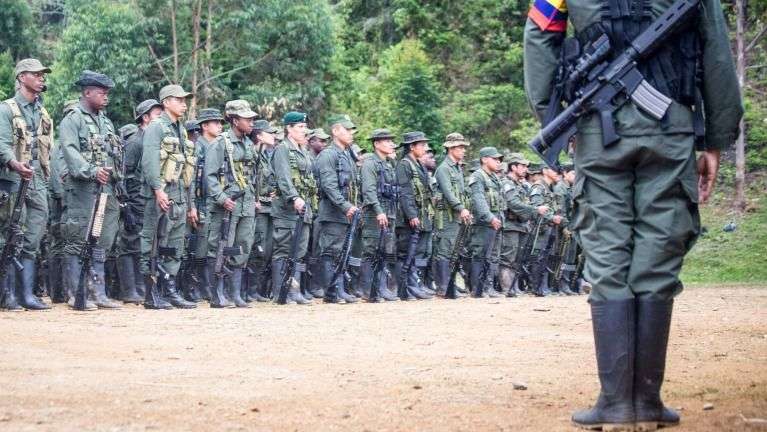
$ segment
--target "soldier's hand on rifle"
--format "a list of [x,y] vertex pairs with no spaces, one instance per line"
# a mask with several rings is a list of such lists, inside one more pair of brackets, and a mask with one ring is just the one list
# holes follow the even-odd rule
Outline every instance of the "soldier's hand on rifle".
[[158,189],[154,191],[156,201],[162,212],[167,212],[170,207],[170,203],[167,195],[162,189]]
[[234,209],[236,204],[235,201],[231,200],[230,198],[226,198],[226,199],[223,204],[223,206],[228,212],[232,212]]
[[550,208],[544,205],[541,205],[536,208],[538,214],[542,216],[548,213]]
[[96,172],[96,179],[100,184],[105,185],[109,180],[112,168],[110,167],[100,167]]
[[351,221],[351,220],[355,213],[359,210],[356,206],[352,206],[348,211],[347,209],[346,215],[347,219]]
[[720,150],[716,149],[717,150],[707,150],[701,153],[701,154],[697,161],[699,177],[698,182],[698,188],[699,200],[701,204],[705,204],[708,200],[714,188],[715,181],[718,173],[720,161]]
[[304,210],[305,205],[305,201],[299,197],[298,197],[294,199],[293,204],[294,208],[298,213],[302,213]]
[[255,209],[256,211],[260,211],[262,207],[260,201],[256,200],[255,205]]
[[502,227],[502,221],[498,218],[493,218],[490,223],[493,229],[497,231],[498,230]]
[[379,227],[384,228],[388,227],[388,217],[386,214],[382,213],[378,214],[376,218],[378,223]]
[[198,220],[199,220],[197,211],[196,207],[188,210],[187,215],[187,220],[192,227],[192,228],[196,229],[197,227]]
[[420,226],[420,222],[419,218],[416,217],[409,220],[409,224],[412,229],[418,229]]
[[468,209],[464,209],[460,211],[460,217],[463,223],[466,224],[471,224],[473,218],[472,217],[471,213]]
[[25,164],[15,160],[11,160],[13,161],[8,162],[8,167],[17,172],[23,179],[27,180],[31,180],[35,171]]
[[559,215],[555,215],[552,220],[552,222],[556,225],[560,225],[562,221],[562,217]]

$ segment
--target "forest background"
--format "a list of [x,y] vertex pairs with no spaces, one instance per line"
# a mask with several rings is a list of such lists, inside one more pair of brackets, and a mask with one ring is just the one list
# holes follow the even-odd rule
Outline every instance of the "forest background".
[[[440,153],[442,136],[458,130],[473,143],[472,150],[488,145],[514,151],[526,151],[526,143],[538,128],[525,99],[523,83],[523,29],[530,3],[526,0],[418,0],[257,0],[0,0],[0,98],[13,93],[13,67],[18,58],[37,57],[52,68],[45,103],[58,122],[64,101],[78,96],[73,83],[84,68],[107,73],[117,84],[110,97],[109,115],[117,127],[133,120],[133,107],[142,100],[156,96],[160,87],[175,82],[196,93],[188,111],[191,118],[202,107],[222,108],[225,101],[238,98],[247,99],[262,117],[277,122],[285,111],[296,109],[310,113],[311,126],[324,127],[326,118],[335,113],[350,113],[363,137],[376,127],[387,127],[398,134],[408,130],[424,130]],[[722,0],[722,8],[730,23],[732,47],[741,77],[746,111],[740,153],[735,145],[726,155],[721,174],[724,184],[735,187],[731,206],[741,212],[749,207],[747,193],[751,175],[767,168],[767,0]],[[362,138],[358,144],[369,146]]]

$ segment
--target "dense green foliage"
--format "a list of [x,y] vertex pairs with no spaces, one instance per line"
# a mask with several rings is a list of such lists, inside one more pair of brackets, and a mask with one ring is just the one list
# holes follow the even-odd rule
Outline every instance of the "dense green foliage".
[[[12,62],[31,54],[54,66],[47,103],[55,114],[66,99],[77,95],[72,83],[84,67],[104,72],[116,79],[109,115],[119,124],[131,120],[133,104],[156,94],[161,86],[177,81],[197,94],[193,109],[208,106],[221,107],[226,100],[242,97],[250,101],[262,116],[276,121],[288,109],[309,111],[312,124],[321,127],[330,114],[348,112],[360,126],[360,136],[366,136],[373,128],[386,126],[398,134],[410,129],[424,129],[438,149],[443,135],[458,130],[474,143],[473,151],[486,144],[520,151],[538,127],[528,108],[523,89],[522,38],[529,0],[422,1],[406,0],[297,0],[290,2],[266,0],[9,0],[0,11],[0,90],[5,96],[12,92]],[[767,166],[767,78],[767,36],[751,46],[747,57],[746,116],[748,135],[748,168],[754,170]],[[767,25],[767,0],[748,0],[747,44]],[[735,29],[733,0],[724,0],[723,8]],[[723,174],[730,178],[733,170],[725,163]]]

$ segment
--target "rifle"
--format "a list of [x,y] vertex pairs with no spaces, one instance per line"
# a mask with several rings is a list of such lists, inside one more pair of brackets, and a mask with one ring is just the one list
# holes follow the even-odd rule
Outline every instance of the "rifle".
[[[161,247],[160,244],[162,238],[167,228],[168,216],[165,212],[160,212],[160,216],[155,234],[153,238],[150,252],[149,269],[150,276],[156,287],[158,280],[169,280],[171,276],[169,272],[164,267],[159,261],[160,256],[168,256],[175,255],[175,248]],[[147,290],[152,289],[151,287],[147,286]],[[173,204],[171,201],[171,209]]]
[[[23,266],[18,258],[22,251],[24,236],[21,220],[24,202],[26,198],[28,187],[31,181],[26,179],[22,178],[19,187],[5,235],[6,242],[0,256],[0,281],[5,281],[9,272],[11,264],[19,271],[23,271]],[[12,281],[6,284],[1,284],[4,288],[0,295],[0,305],[4,303],[9,294],[9,290],[14,286],[15,282]],[[2,200],[4,204],[9,198],[7,194],[3,194]]]
[[554,286],[558,289],[561,283],[562,278],[567,265],[564,261],[568,259],[568,254],[570,246],[572,243],[572,235],[566,228],[561,228],[559,234],[559,243],[557,247],[557,253],[552,256],[553,267],[552,271],[554,275]]
[[[304,224],[304,213],[300,211],[293,230],[293,234],[291,240],[291,245],[290,254],[287,260],[277,296],[277,304],[286,304],[289,290],[292,278],[299,260],[298,256]],[[278,287],[273,287],[274,291]]]
[[[231,222],[231,218],[232,212],[224,210],[224,215],[221,222],[219,238],[215,260],[214,272],[217,277],[223,277],[232,273],[226,266],[225,263],[226,257],[238,255],[242,253],[241,247],[229,247],[229,233]],[[229,197],[233,202],[244,196],[245,191],[239,191]]]
[[[535,227],[531,233],[526,234],[524,244],[518,251],[513,264],[512,268],[514,271],[514,278],[511,285],[512,289],[518,282],[524,273],[528,273],[528,263],[542,226],[543,220],[543,216],[539,215],[536,221]],[[507,296],[513,296],[511,291]]]
[[74,309],[79,310],[85,310],[86,308],[88,290],[87,283],[98,283],[98,276],[94,270],[92,262],[93,249],[96,247],[101,234],[106,207],[108,199],[108,194],[103,192],[103,184],[97,183],[93,208],[89,220],[86,232],[85,242],[81,250],[79,259],[81,266],[77,290],[75,294]]
[[449,261],[449,265],[451,269],[451,272],[447,288],[445,294],[445,299],[457,299],[456,277],[460,268],[460,255],[466,238],[467,238],[470,226],[469,224],[462,224],[457,236]]
[[354,236],[357,230],[362,212],[359,209],[353,214],[351,222],[346,232],[340,255],[336,258],[334,273],[326,289],[328,290],[340,280],[345,277],[347,268],[348,268],[350,255]]
[[584,268],[585,262],[585,257],[581,248],[579,244],[576,243],[576,262],[575,269],[573,273],[569,282],[569,287],[572,292],[582,293],[579,286],[578,288],[578,280],[582,273]]
[[[546,264],[555,240],[556,235],[552,227],[547,231],[547,239],[545,244],[539,251],[537,255],[535,255],[535,260],[531,266],[530,276],[531,274],[531,289],[538,289],[541,281],[543,277],[547,277],[546,273],[547,271]],[[545,293],[537,291],[536,295],[541,296]]]
[[483,266],[478,280],[473,282],[475,283],[474,290],[474,296],[478,297],[482,295],[484,287],[487,282],[491,272],[491,259],[496,241],[502,230],[494,230],[488,231],[483,252],[484,259],[483,262]]
[[613,113],[619,110],[630,99],[638,107],[658,121],[663,118],[672,100],[650,85],[639,70],[637,63],[649,57],[675,33],[685,21],[689,20],[698,10],[699,0],[678,0],[634,40],[627,49],[609,62],[605,60],[611,52],[609,38],[604,34],[589,45],[587,54],[581,57],[560,82],[565,82],[575,97],[563,111],[561,101],[562,91],[556,88],[547,111],[547,117],[543,121],[543,127],[529,145],[551,168],[559,169],[558,154],[567,148],[569,140],[576,132],[576,123],[579,118],[594,113],[599,113],[602,130],[603,144],[606,148],[619,140],[614,124]]
[[410,272],[415,261],[415,257],[418,243],[420,239],[420,230],[416,228],[413,231],[410,236],[406,257],[402,267],[401,272],[398,276],[398,296],[403,300],[407,300],[409,297],[407,286],[407,280]]

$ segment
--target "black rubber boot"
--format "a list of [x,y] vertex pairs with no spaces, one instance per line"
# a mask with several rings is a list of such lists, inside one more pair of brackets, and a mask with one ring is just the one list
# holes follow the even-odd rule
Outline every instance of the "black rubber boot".
[[91,287],[93,297],[97,306],[102,309],[118,309],[122,307],[119,303],[113,301],[107,297],[106,288],[105,261],[101,259],[107,253],[102,249],[94,249],[92,263],[93,269],[96,275],[96,280],[92,280]]
[[138,295],[143,298],[145,295],[145,279],[142,275],[141,271],[141,267],[140,254],[132,255],[133,261],[133,266],[135,273],[135,288]]
[[445,295],[449,281],[450,273],[448,260],[435,260],[433,265],[434,275],[434,280],[436,287],[436,294],[440,296],[445,296]]
[[[347,283],[345,275],[341,275],[337,280],[337,296],[341,299],[348,304],[355,303],[359,301],[358,297],[355,296],[347,292]],[[331,275],[332,278],[332,272]]]
[[18,302],[16,296],[16,268],[11,264],[8,269],[6,276],[2,283],[0,294],[0,308],[6,311],[24,311],[23,307]]
[[211,288],[210,308],[234,308],[235,306],[227,297],[224,293],[224,278],[219,278],[215,273],[215,258],[209,258],[207,261],[205,277],[206,282]]
[[[392,279],[396,282],[396,293],[399,299],[403,301],[412,301],[417,299],[411,294],[409,289],[410,279],[410,275],[407,275],[404,279],[399,276],[402,275],[404,271],[404,265],[403,261],[398,260],[395,266]],[[400,287],[400,283],[404,280],[405,287]]]
[[311,299],[304,297],[301,291],[301,283],[303,275],[303,272],[296,266],[292,279],[290,283],[290,288],[288,294],[288,298],[293,302],[300,305],[308,305],[312,304]]
[[[386,262],[381,274],[379,288],[379,296],[384,300],[388,302],[396,301],[400,300],[396,293],[396,283],[395,278],[391,276],[393,273],[395,267],[394,263]],[[394,291],[389,283],[393,281]]]
[[165,300],[163,298],[159,293],[159,288],[153,279],[148,275],[143,275],[145,290],[145,299],[143,305],[145,309],[156,310],[166,310],[173,309],[173,306]]
[[419,300],[425,300],[433,298],[433,297],[429,292],[422,289],[422,285],[419,276],[419,269],[415,265],[411,267],[411,270],[407,278],[407,288],[409,295]]
[[489,298],[495,298],[502,297],[502,294],[496,290],[495,277],[498,272],[499,265],[496,263],[492,264],[492,262],[489,267],[489,273],[486,279],[488,281],[485,288]]
[[636,354],[634,376],[634,405],[638,430],[654,430],[658,428],[678,425],[680,421],[679,414],[664,405],[660,396],[660,391],[664,378],[667,348],[673,305],[673,300],[661,301],[637,299],[636,304]]
[[330,284],[334,271],[333,260],[329,257],[320,257],[320,265],[318,273],[316,277],[324,290],[323,303],[334,303],[341,304],[345,303],[344,299],[339,295],[339,283]]
[[501,289],[500,293],[504,294],[508,297],[517,297],[517,293],[513,286],[515,275],[514,270],[507,266],[501,266],[499,272],[499,280]]
[[[65,255],[63,259],[64,275],[65,286],[69,294],[68,306],[75,309],[75,300],[78,293],[81,268],[79,257],[75,255]],[[89,283],[86,279],[85,283],[86,295],[86,301],[83,310],[90,311],[98,309],[91,297],[87,292]]]
[[371,298],[371,287],[373,274],[372,263],[366,260],[361,262],[359,272],[359,277],[358,286],[364,300],[374,303],[382,302],[383,300],[380,293],[380,284],[375,291],[375,295]]
[[260,279],[261,272],[257,269],[246,268],[246,273],[248,280],[248,286],[247,290],[249,299],[253,300],[257,302],[269,302],[270,299],[262,295],[262,288],[264,284]]
[[209,301],[211,297],[211,292],[210,279],[206,275],[207,271],[206,266],[206,259],[200,259],[194,258],[194,267],[193,271],[196,272],[197,277],[199,281],[199,287],[198,291],[201,300],[205,300]]
[[593,408],[576,412],[572,418],[573,423],[581,428],[599,430],[634,430],[636,419],[633,402],[636,336],[636,303],[634,299],[624,300],[591,302],[592,323],[595,342],[598,371],[601,389],[596,403]]
[[139,304],[143,301],[143,299],[136,290],[136,281],[137,277],[142,275],[135,273],[134,258],[132,255],[123,255],[118,257],[117,262],[117,266],[121,288],[121,299],[124,303]]
[[236,307],[241,308],[248,308],[251,306],[241,297],[242,287],[243,273],[243,269],[239,268],[240,269],[234,269],[228,279],[227,283],[229,295]]
[[483,265],[483,261],[479,260],[472,260],[470,264],[469,277],[472,282],[472,286],[471,297],[476,298],[482,298],[487,297],[486,291],[484,285],[484,283],[480,281]]
[[172,278],[160,282],[165,300],[172,304],[174,307],[182,309],[192,309],[197,307],[196,303],[184,299],[178,292],[175,277],[170,277]]
[[50,256],[50,267],[48,273],[48,286],[50,291],[50,295],[52,303],[65,303],[67,299],[65,284],[63,280],[63,265],[61,256]]
[[36,296],[33,292],[36,279],[36,259],[22,258],[21,262],[23,267],[21,272],[16,272],[17,277],[16,290],[16,297],[19,305],[28,310],[46,310],[51,308]]

